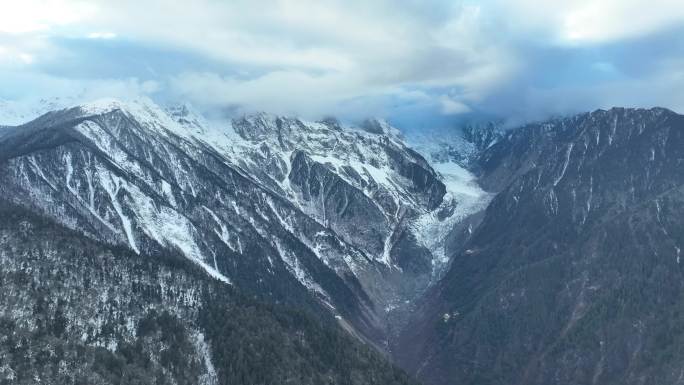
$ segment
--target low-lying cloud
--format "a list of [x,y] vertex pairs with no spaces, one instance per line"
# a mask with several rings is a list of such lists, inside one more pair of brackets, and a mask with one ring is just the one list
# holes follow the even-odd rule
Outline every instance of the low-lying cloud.
[[352,119],[367,115],[381,115],[400,122],[434,121],[445,122],[444,117],[486,113],[521,120],[614,105],[659,105],[682,110],[684,83],[679,65],[684,59],[684,47],[679,38],[684,27],[684,7],[674,0],[571,0],[552,4],[539,0],[424,1],[410,0],[319,0],[213,1],[175,2],[161,1],[2,0],[3,13],[0,17],[0,74],[0,98],[20,98],[84,92],[122,97],[140,92],[159,99],[188,101],[206,109],[242,112],[261,110],[314,117],[333,114]]

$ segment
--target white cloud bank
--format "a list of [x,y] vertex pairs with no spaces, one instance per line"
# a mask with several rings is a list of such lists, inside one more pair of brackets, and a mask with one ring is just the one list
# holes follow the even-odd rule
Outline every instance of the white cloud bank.
[[550,37],[560,44],[601,43],[635,38],[680,24],[684,21],[684,3],[680,0],[567,0],[559,1],[529,0],[496,0],[496,6],[511,16],[512,19],[523,20],[518,26],[528,31],[542,34],[541,36]]
[[[155,80],[156,87],[131,87],[149,92],[163,91],[209,106],[235,106],[286,113],[321,114],[336,112],[352,104],[363,112],[376,113],[387,105],[369,103],[353,103],[363,98],[409,102],[432,103],[437,111],[447,115],[465,113],[530,69],[521,45],[556,46],[566,47],[608,44],[643,37],[684,23],[684,6],[680,0],[569,0],[552,2],[539,0],[424,1],[414,0],[234,0],[228,1],[106,0],[0,0],[0,67],[20,71],[22,67],[64,54],[54,42],[57,38],[121,41],[188,53],[225,65],[226,71],[189,68]],[[132,84],[126,79],[103,79],[101,84]],[[552,88],[524,96],[531,100],[541,93],[557,91]],[[92,88],[96,82],[88,80],[85,85]]]

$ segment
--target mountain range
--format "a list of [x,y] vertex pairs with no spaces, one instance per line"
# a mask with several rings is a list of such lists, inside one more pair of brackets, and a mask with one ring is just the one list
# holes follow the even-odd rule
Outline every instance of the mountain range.
[[263,113],[211,122],[187,104],[163,108],[148,100],[101,100],[66,108],[47,107],[36,119],[15,125],[29,116],[5,106],[6,126],[0,126],[1,280],[5,293],[1,316],[0,379],[13,383],[116,383],[115,378],[128,378],[127,383],[332,383],[369,384],[412,383],[411,376],[427,384],[675,384],[682,380],[680,348],[682,295],[680,249],[684,236],[681,208],[684,117],[664,109],[611,109],[507,129],[499,122],[463,126],[446,137],[408,137],[378,118],[350,126],[331,118],[315,122]]

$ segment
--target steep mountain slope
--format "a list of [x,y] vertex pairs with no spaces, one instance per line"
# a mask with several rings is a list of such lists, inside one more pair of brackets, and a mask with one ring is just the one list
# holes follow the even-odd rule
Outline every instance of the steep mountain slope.
[[[332,249],[326,255],[340,270],[347,266],[343,258],[357,258],[363,263],[365,256],[354,250],[349,250],[330,232],[231,167],[210,148],[191,141],[174,121],[154,106],[139,104],[124,106],[116,102],[107,102],[48,114],[26,126],[19,127],[2,137],[2,189],[5,196],[22,205],[51,216],[70,227],[83,231],[95,239],[126,246],[136,253],[154,254],[164,250],[176,250],[203,267],[210,275],[280,301],[315,306],[311,293],[347,317],[362,322],[366,296],[356,291],[359,285],[352,274],[337,274],[314,253],[316,247]],[[306,237],[296,238],[280,219],[284,217],[305,228]],[[316,274],[318,282],[312,280],[311,273]]]
[[313,384],[410,384],[406,375],[391,366],[378,354],[335,327],[333,319],[322,314],[318,319],[282,306],[267,305],[247,298],[231,287],[211,278],[180,254],[154,256],[134,253],[126,248],[106,245],[5,201],[0,200],[0,284],[4,293],[0,298],[0,383],[5,384],[215,384],[263,384],[286,383]]
[[454,256],[452,265],[442,281],[430,292],[394,351],[399,362],[430,384],[681,384],[684,334],[681,327],[684,302],[684,283],[681,266],[681,249],[684,238],[684,167],[684,117],[663,109],[641,110],[613,109],[527,126],[508,133],[479,157],[480,181],[486,189],[498,192],[474,232]]
[[25,125],[0,129],[0,193],[10,201],[81,232],[94,240],[128,248],[136,254],[159,256],[177,251],[201,267],[212,277],[268,299],[335,315],[344,328],[383,347],[401,324],[416,298],[441,275],[447,263],[444,251],[447,231],[434,235],[432,229],[449,226],[470,213],[483,208],[487,198],[478,191],[466,193],[446,187],[442,178],[422,157],[405,146],[396,131],[383,122],[370,121],[359,127],[342,127],[335,121],[317,123],[260,114],[213,126],[184,106],[163,110],[148,101],[124,103],[111,99],[69,109],[53,111]]
[[[498,125],[464,128],[452,144],[418,148],[430,162],[406,145],[402,135],[383,121],[370,120],[355,128],[330,119],[317,123],[259,113],[227,122],[209,122],[186,105],[164,110],[147,101],[123,103],[111,100],[51,112],[19,127],[0,127],[0,191],[2,202],[0,283],[13,294],[3,298],[0,378],[28,383],[30,371],[53,383],[75,379],[104,384],[125,374],[131,382],[209,383],[267,383],[289,378],[298,383],[402,383],[406,380],[374,354],[330,328],[336,323],[353,335],[391,354],[399,364],[430,384],[677,384],[681,379],[684,302],[680,251],[684,242],[684,117],[667,110],[612,109],[531,125],[503,133]],[[237,294],[236,289],[278,306],[259,305]],[[94,287],[104,294],[91,298],[74,294]],[[292,306],[318,315],[317,320],[289,311]],[[272,361],[284,363],[268,372],[255,368]],[[184,371],[171,350],[185,354]],[[47,302],[39,299],[46,290],[58,295]],[[325,349],[332,345],[343,347],[334,354]]]

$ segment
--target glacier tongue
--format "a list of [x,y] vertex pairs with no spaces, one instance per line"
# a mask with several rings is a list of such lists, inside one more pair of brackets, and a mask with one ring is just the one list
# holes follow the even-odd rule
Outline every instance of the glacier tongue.
[[[454,226],[468,216],[484,210],[492,199],[493,194],[485,192],[477,183],[476,178],[472,173],[454,162],[445,163],[433,163],[433,167],[443,178],[447,189],[447,193],[441,206],[436,210],[424,214],[417,219],[413,225],[419,240],[433,252],[434,277],[439,278],[449,264],[449,257],[446,253],[445,246],[446,239]],[[439,215],[445,212],[449,214]]]

